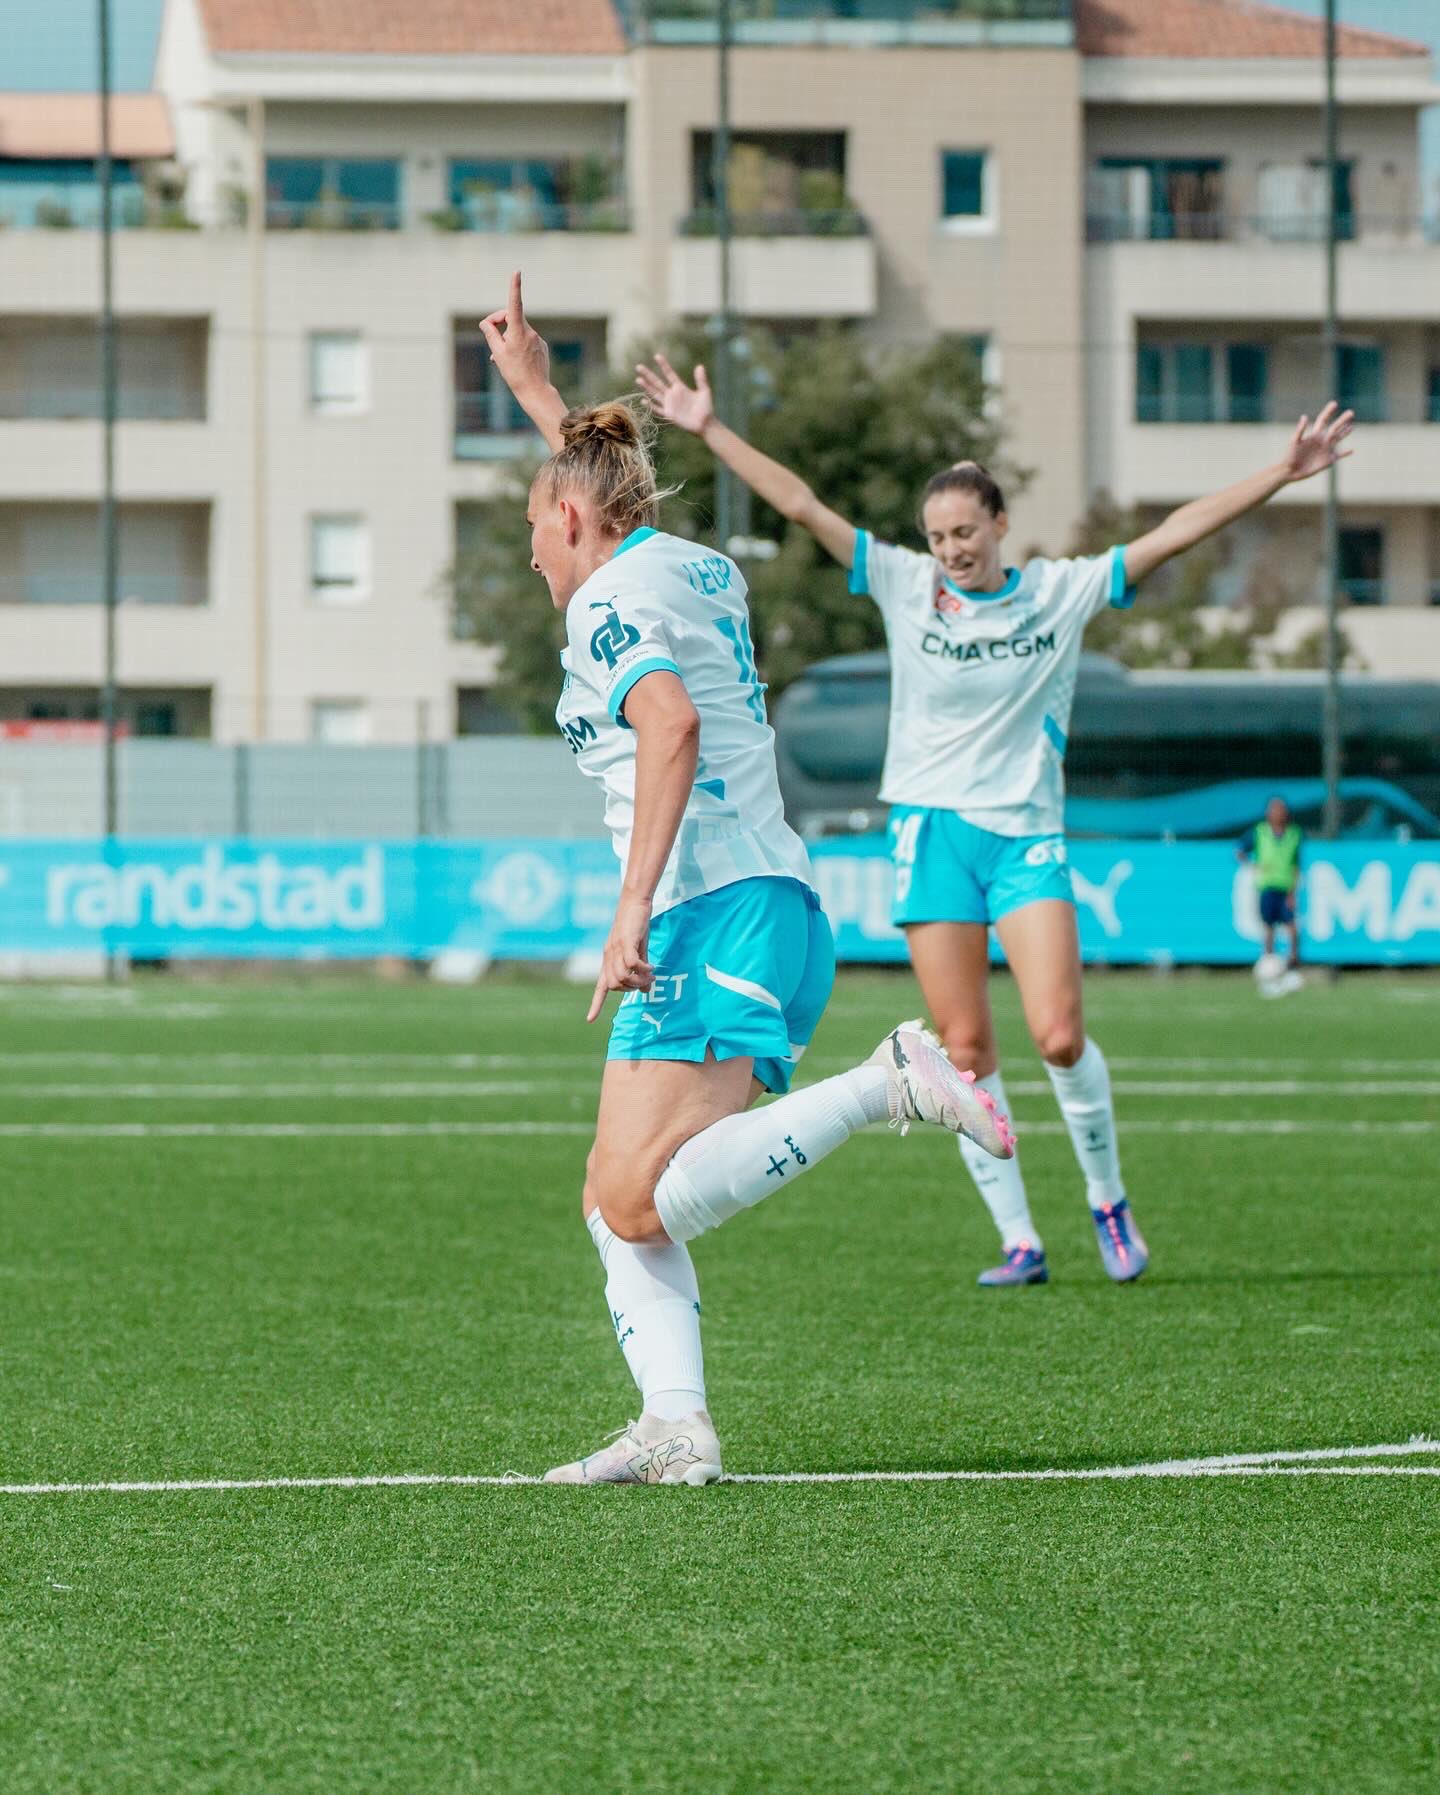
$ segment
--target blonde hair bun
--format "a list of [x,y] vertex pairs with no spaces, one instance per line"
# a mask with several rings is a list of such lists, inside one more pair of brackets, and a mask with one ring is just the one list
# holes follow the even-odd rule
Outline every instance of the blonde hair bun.
[[612,400],[588,407],[577,407],[567,412],[561,421],[561,435],[566,450],[580,449],[588,445],[609,445],[629,449],[637,448],[646,442],[646,432],[635,412],[622,400]]

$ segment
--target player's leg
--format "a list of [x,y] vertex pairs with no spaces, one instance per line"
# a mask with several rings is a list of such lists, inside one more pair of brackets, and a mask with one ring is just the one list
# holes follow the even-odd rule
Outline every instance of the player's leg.
[[[889,829],[895,873],[893,921],[904,929],[912,963],[929,1012],[951,1062],[986,1091],[1002,1112],[1008,1112],[988,999],[988,914],[984,886],[990,836],[947,811],[899,806],[891,814]],[[980,1274],[982,1286],[1019,1286],[1046,1281],[1043,1246],[1030,1213],[1018,1159],[997,1160],[961,1135],[959,1151],[1001,1235],[1005,1262]]]
[[1006,1151],[1005,1126],[919,1035],[897,1029],[867,1063],[746,1115],[758,1069],[766,1088],[783,1090],[828,997],[834,966],[833,938],[812,894],[790,881],[752,879],[664,913],[651,935],[655,988],[622,1003],[614,1024],[585,1196],[587,1222],[606,1266],[609,1307],[646,1410],[616,1444],[551,1474],[555,1481],[709,1481],[719,1474],[719,1447],[705,1405],[695,1280],[685,1242],[789,1185],[870,1121],[924,1119],[989,1131]]
[[[998,1051],[988,994],[989,957],[988,926],[980,922],[925,922],[910,924],[905,931],[910,957],[927,1009],[951,1062],[962,1072],[972,1072],[1004,1113],[1010,1110],[998,1064]],[[1008,1160],[995,1159],[962,1135],[958,1142],[960,1154],[1000,1233],[1005,1262],[980,1274],[981,1287],[1016,1287],[1045,1282],[1048,1276],[1041,1237],[1031,1214],[1018,1155]]]
[[1078,933],[1073,902],[1055,896],[1017,904],[999,916],[996,927],[1020,992],[1027,1025],[1044,1061],[1086,1183],[1087,1196],[1104,1268],[1114,1281],[1127,1282],[1139,1276],[1148,1262],[1148,1251],[1131,1214],[1122,1180],[1110,1077],[1103,1053],[1087,1035],[1084,1022]]

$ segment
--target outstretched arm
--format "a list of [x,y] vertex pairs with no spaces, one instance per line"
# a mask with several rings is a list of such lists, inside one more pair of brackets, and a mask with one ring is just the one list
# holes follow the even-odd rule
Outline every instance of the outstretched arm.
[[1283,460],[1223,490],[1180,507],[1153,530],[1138,538],[1125,549],[1125,573],[1127,584],[1135,584],[1176,555],[1192,547],[1268,501],[1285,486],[1311,477],[1354,452],[1341,446],[1353,428],[1354,412],[1339,413],[1337,404],[1332,400],[1312,423],[1307,415],[1300,419]]
[[784,517],[805,527],[829,554],[848,569],[854,565],[856,528],[822,503],[801,477],[753,447],[717,418],[704,365],[695,367],[693,388],[683,382],[663,355],[657,353],[654,367],[637,366],[637,381],[654,411],[665,420],[701,438],[719,460]]
[[569,407],[550,381],[548,344],[528,322],[524,315],[520,272],[511,275],[507,304],[481,320],[479,325],[498,371],[553,453],[562,447],[560,422]]

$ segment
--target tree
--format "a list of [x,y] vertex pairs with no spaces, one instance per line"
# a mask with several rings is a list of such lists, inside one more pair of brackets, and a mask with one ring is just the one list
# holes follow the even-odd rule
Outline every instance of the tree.
[[[767,331],[748,332],[739,375],[749,391],[749,436],[761,449],[800,471],[828,504],[890,540],[918,542],[915,513],[918,494],[931,473],[960,459],[982,460],[1013,491],[1029,477],[1006,458],[999,414],[984,386],[973,347],[962,338],[943,338],[921,349],[876,350],[851,330],[828,326],[784,345]],[[497,698],[514,708],[531,730],[548,729],[558,690],[556,658],[564,633],[528,563],[528,532],[523,521],[525,493],[534,462],[510,470],[503,493],[475,508],[472,534],[445,583],[460,632],[501,649]],[[846,575],[808,537],[757,500],[751,533],[779,545],[774,560],[746,559],[757,660],[773,694],[820,657],[882,646],[883,634],[876,608],[849,595]],[[680,486],[661,512],[663,527],[699,540],[714,542],[715,470],[712,456],[697,439],[669,428],[658,438],[657,467],[662,487]],[[695,329],[672,332],[665,351],[681,370],[705,358],[706,338]],[[627,391],[633,380],[633,359],[604,391]]]
[[[1261,555],[1252,563],[1239,606],[1222,614],[1213,600],[1213,584],[1226,559],[1222,536],[1196,546],[1146,583],[1143,611],[1108,609],[1093,621],[1086,632],[1086,647],[1135,668],[1238,670],[1256,667],[1299,668],[1323,665],[1324,628],[1301,640],[1288,652],[1277,651],[1272,642],[1282,612],[1296,601],[1291,587]],[[1144,533],[1153,524],[1139,508],[1119,507],[1107,493],[1099,494],[1078,526],[1067,553],[1097,556]],[[1350,658],[1350,645],[1341,633],[1341,660]]]

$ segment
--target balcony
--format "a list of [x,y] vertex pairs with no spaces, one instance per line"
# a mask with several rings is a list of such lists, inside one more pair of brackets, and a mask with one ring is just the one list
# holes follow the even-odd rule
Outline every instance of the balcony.
[[[849,207],[834,210],[754,213],[735,217],[731,247],[731,304],[740,315],[764,318],[859,318],[873,315],[877,302],[877,256],[862,214]],[[705,316],[717,311],[720,299],[720,255],[713,212],[702,208],[684,219],[670,253],[669,304],[680,315]]]
[[[1118,433],[1113,462],[1113,490],[1120,503],[1170,506],[1224,487],[1251,470],[1281,459],[1294,426],[1293,416],[1260,423],[1127,423]],[[1395,422],[1365,427],[1356,455],[1341,464],[1341,493],[1347,505],[1434,505],[1436,489],[1434,471],[1440,451],[1440,437],[1434,424]],[[1325,480],[1317,479],[1284,488],[1272,502],[1284,506],[1319,506],[1325,498]]]
[[[78,574],[42,571],[0,577],[0,605],[67,606],[97,606],[104,603],[103,580],[98,570]],[[127,605],[181,607],[205,606],[209,601],[209,581],[204,575],[164,572],[130,574],[122,569],[118,581],[118,602]]]

